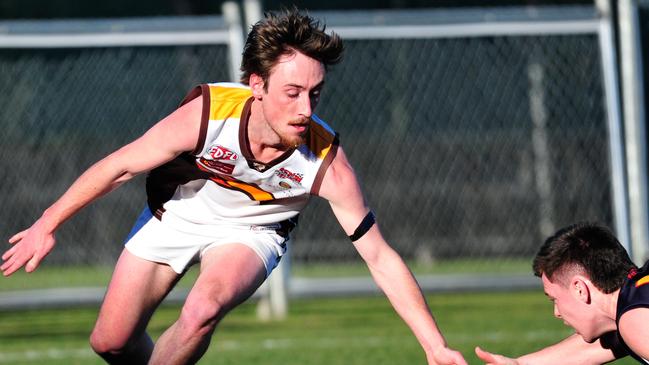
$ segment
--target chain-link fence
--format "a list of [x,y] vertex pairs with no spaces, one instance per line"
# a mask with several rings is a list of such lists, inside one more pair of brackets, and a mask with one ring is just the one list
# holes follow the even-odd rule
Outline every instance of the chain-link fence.
[[[345,61],[331,69],[318,113],[340,132],[342,145],[353,163],[388,241],[407,259],[430,263],[454,259],[474,259],[476,263],[517,258],[530,259],[545,236],[562,225],[586,219],[613,224],[607,120],[600,49],[596,31],[534,34],[425,37],[420,34],[391,38],[353,36],[346,40]],[[34,49],[4,49],[0,51],[0,117],[2,124],[0,195],[3,238],[31,224],[86,168],[106,154],[133,139],[173,109],[191,87],[201,82],[229,80],[228,45],[217,45]],[[124,238],[145,201],[142,177],[99,200],[63,226],[58,236],[59,244],[47,260],[47,265],[112,265],[121,249]],[[291,249],[294,263],[358,261],[355,252],[324,202],[315,199],[303,214]],[[340,12],[339,19],[354,20]]]
[[[227,24],[219,17],[200,17],[192,19],[176,18],[156,18],[140,21],[130,20],[100,21],[8,22],[5,26],[10,36],[2,40],[16,46],[0,49],[0,91],[4,97],[0,101],[0,119],[3,123],[0,159],[4,172],[1,178],[0,195],[5,208],[1,214],[4,238],[28,226],[65,191],[75,178],[93,163],[119,147],[136,138],[157,121],[175,109],[183,97],[183,93],[204,80],[220,79],[229,81],[231,71],[229,53]],[[72,265],[111,266],[121,251],[124,238],[137,214],[145,204],[143,177],[134,180],[83,210],[60,229],[57,236],[59,244],[45,262],[51,266]],[[98,42],[132,44],[136,46],[97,46]],[[19,45],[14,39],[24,40],[26,44],[39,43],[34,47]],[[51,46],[50,42],[60,42],[64,46]],[[79,41],[86,42],[87,46],[74,44]]]
[[[388,239],[406,258],[424,261],[466,258],[485,260],[532,257],[542,240],[561,226],[587,219],[613,224],[607,120],[600,50],[596,33],[507,36],[423,37],[418,33],[409,37],[346,40],[346,59],[330,73],[319,113],[340,131],[342,143],[364,184],[368,198]],[[293,249],[295,262],[323,260],[355,260],[353,249],[345,240],[325,204],[320,203],[306,210]],[[308,222],[319,222],[311,228]]]
[[[35,50],[0,50],[0,91],[4,97],[0,99],[0,118],[3,122],[0,162],[3,168],[0,195],[4,208],[0,214],[5,238],[12,231],[28,227],[40,213],[58,198],[80,173],[96,161],[141,134],[156,121],[173,111],[183,97],[183,92],[203,80],[228,77],[226,46],[197,46],[193,47],[159,47]],[[145,203],[143,183],[138,181],[123,186],[86,209],[61,228],[58,235],[59,244],[48,259],[50,264],[112,264],[122,248],[121,244],[133,221]]]

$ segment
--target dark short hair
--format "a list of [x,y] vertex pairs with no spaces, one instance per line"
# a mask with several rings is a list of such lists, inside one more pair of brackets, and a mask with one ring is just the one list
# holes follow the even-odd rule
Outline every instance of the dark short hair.
[[316,20],[306,14],[302,14],[295,8],[284,10],[280,13],[266,13],[265,18],[255,24],[249,33],[244,47],[241,67],[242,75],[240,81],[247,85],[251,74],[258,74],[267,83],[271,70],[282,55],[291,54],[297,51],[321,62],[325,67],[338,63],[342,58],[343,46],[341,38],[332,31],[330,35],[325,32],[326,26],[322,25]]
[[597,288],[605,293],[610,293],[620,288],[629,270],[636,267],[630,258],[627,252],[609,228],[600,224],[588,222],[582,222],[561,229],[545,241],[533,261],[534,274],[539,277],[544,273],[548,279],[553,280],[563,272],[575,268],[583,270]]

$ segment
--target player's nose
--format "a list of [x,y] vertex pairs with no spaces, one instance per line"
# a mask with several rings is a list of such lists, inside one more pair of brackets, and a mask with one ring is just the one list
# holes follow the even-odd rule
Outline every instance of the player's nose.
[[307,118],[310,118],[312,114],[312,108],[310,96],[306,95],[301,97],[300,96],[299,109],[299,114]]

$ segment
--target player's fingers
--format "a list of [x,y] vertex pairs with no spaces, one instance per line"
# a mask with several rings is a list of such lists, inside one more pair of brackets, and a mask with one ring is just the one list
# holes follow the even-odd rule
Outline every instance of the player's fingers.
[[0,266],[0,271],[4,272],[7,269],[12,265],[13,261],[14,260],[10,260],[9,261],[10,257],[4,258],[4,255],[3,258],[4,262]]
[[455,360],[454,358],[455,363],[453,364],[458,365],[468,365],[468,364],[464,358],[459,352],[455,352]]
[[488,365],[509,365],[518,364],[515,360],[502,355],[496,354],[483,350],[479,347],[476,347],[475,351],[479,358],[484,361]]
[[20,232],[19,232],[11,237],[8,241],[12,245],[18,242],[26,235],[27,231],[28,230],[24,230]]
[[479,347],[476,347],[475,350],[476,355],[482,360],[490,363],[495,361],[496,360],[494,354],[493,354],[489,352],[485,351]]
[[13,245],[13,246],[3,253],[2,258],[3,261],[7,261],[10,257],[17,255],[16,254],[20,249],[21,245]]
[[4,271],[7,268],[13,264],[13,263],[16,259],[15,254],[16,248],[15,246],[5,252],[2,256],[3,263],[0,267],[0,269]]
[[2,260],[5,261],[7,261],[12,255],[13,257],[14,251],[15,253],[16,246],[15,246],[10,249],[4,252],[2,256]]
[[445,350],[445,351],[439,354],[437,360],[433,363],[437,364],[456,365],[468,365],[468,364],[460,352],[448,349]]
[[25,266],[25,271],[29,273],[30,273],[36,270],[36,269],[39,265],[43,257],[38,254],[35,254],[27,263]]
[[1,269],[4,276],[9,276],[15,272],[23,266],[24,262],[24,261],[19,259],[14,256],[12,256],[9,260],[2,265]]

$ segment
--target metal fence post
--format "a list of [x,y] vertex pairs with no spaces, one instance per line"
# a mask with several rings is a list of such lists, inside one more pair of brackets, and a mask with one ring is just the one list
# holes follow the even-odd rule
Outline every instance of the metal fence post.
[[647,162],[645,117],[642,61],[642,57],[637,2],[630,0],[619,0],[618,5],[618,26],[620,50],[620,64],[622,97],[622,104],[624,120],[628,193],[629,197],[629,210],[631,245],[631,256],[636,264],[643,264],[647,258],[649,239],[649,220],[647,210]]

